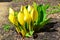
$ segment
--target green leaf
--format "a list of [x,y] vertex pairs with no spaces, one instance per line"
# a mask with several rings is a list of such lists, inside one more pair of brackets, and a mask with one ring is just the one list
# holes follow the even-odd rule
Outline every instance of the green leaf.
[[28,32],[29,30],[29,26],[27,22],[25,22],[25,27]]
[[42,5],[39,5],[37,8],[38,13],[38,17],[37,21],[38,25],[42,20],[43,22],[43,16],[42,9]]
[[27,37],[30,37],[30,34],[28,33],[27,32],[25,36]]
[[35,31],[30,31],[30,35],[32,36],[34,32]]
[[31,37],[33,35],[34,31],[31,31],[25,34],[27,35],[24,36],[28,37]]
[[[37,7],[37,11],[38,11],[38,19],[37,19],[37,23],[35,24],[36,25],[34,28],[35,31],[37,29],[38,32],[40,30],[40,28],[43,28],[45,24],[47,24],[49,22],[50,19],[49,18],[47,18],[47,14],[46,11],[48,7],[48,5],[43,5],[43,4],[40,5]],[[38,26],[36,27],[36,26]]]
[[46,18],[47,14],[46,15],[46,10],[43,4],[42,8],[43,20],[43,22]]
[[45,10],[49,8],[49,4],[46,4],[45,6],[44,4]]
[[40,23],[41,27],[42,27],[49,22],[50,18],[45,19],[43,22]]

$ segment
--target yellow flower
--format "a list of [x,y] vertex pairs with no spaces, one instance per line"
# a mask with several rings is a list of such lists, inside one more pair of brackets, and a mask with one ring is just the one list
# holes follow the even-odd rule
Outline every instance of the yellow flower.
[[29,23],[30,21],[31,23],[31,16],[26,8],[24,6],[24,21]]
[[16,17],[14,16],[14,12],[12,8],[9,8],[9,17],[8,18],[10,21],[11,22],[16,25],[18,25],[18,23]]
[[33,21],[36,21],[37,17],[38,19],[38,14],[37,10],[33,9],[32,9],[31,13],[31,17]]
[[24,6],[21,6],[20,11],[23,12],[24,8]]
[[9,17],[8,18],[12,24],[13,23],[15,26],[16,24],[15,28],[18,33],[20,32],[20,30],[18,24],[17,18],[14,16],[14,12],[12,8],[9,8]]
[[32,7],[33,6],[28,5],[28,11],[31,15],[32,20],[35,21],[36,21],[37,17],[38,17],[38,13],[37,10]]
[[18,22],[22,25],[24,25],[24,14],[21,12],[19,12],[18,15]]
[[32,12],[31,11],[33,7],[29,5],[28,6],[28,12]]

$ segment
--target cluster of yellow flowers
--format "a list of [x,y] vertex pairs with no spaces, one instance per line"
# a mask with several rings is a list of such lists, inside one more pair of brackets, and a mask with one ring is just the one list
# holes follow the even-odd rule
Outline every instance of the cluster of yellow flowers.
[[[12,8],[9,8],[9,17],[8,17],[11,23],[12,23],[18,27],[15,27],[18,33],[20,32],[19,25],[18,25],[18,22],[19,22],[19,24],[21,24],[24,27],[26,22],[27,23],[30,24],[31,21],[33,22],[36,21],[37,18],[38,18],[38,13],[37,10],[33,6],[28,5],[28,8],[26,8],[26,6],[21,6],[20,10],[16,16],[14,10]],[[23,34],[23,32],[22,32],[22,35],[25,35],[25,34]],[[17,16],[17,17],[16,17]],[[24,28],[25,29],[25,28]],[[23,31],[23,30],[22,31]],[[24,30],[25,31],[25,30]]]

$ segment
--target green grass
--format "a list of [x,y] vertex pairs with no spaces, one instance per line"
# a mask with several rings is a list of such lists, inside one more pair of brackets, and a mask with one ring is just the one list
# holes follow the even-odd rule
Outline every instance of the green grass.
[[56,5],[57,6],[50,6],[50,9],[48,13],[51,14],[52,14],[60,12],[60,6]]
[[3,28],[5,31],[9,31],[10,27],[10,25],[6,24],[4,26],[3,24]]

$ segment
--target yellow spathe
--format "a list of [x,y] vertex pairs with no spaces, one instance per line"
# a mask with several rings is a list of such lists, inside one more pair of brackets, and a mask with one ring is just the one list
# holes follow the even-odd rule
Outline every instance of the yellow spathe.
[[24,25],[24,14],[21,12],[19,12],[18,17],[18,22],[22,25]]

